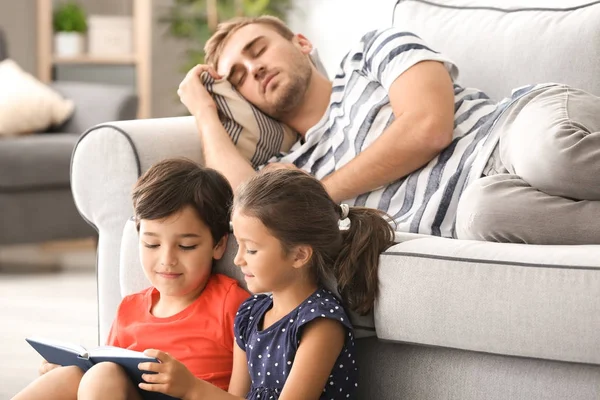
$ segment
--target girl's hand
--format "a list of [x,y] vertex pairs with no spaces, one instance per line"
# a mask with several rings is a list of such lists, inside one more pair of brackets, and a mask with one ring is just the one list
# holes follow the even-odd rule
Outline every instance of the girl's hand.
[[198,119],[200,119],[208,113],[217,113],[216,104],[204,86],[201,80],[201,74],[206,71],[215,79],[221,78],[213,68],[207,65],[203,65],[199,64],[192,68],[187,74],[180,84],[177,93],[180,97],[180,101],[184,104],[190,113]]
[[43,360],[41,365],[40,366],[38,371],[40,376],[45,374],[53,369],[61,367],[60,365],[50,363],[45,360]]
[[153,392],[160,392],[178,398],[187,398],[194,389],[200,382],[187,368],[186,366],[171,356],[167,353],[153,349],[149,349],[144,352],[145,355],[158,359],[160,363],[151,362],[139,363],[138,368],[143,371],[157,372],[154,374],[143,373],[142,378],[146,383],[139,383],[141,389]]

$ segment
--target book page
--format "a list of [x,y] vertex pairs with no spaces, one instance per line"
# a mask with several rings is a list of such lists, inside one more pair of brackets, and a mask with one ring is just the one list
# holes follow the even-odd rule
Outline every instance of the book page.
[[135,351],[112,346],[100,346],[89,351],[90,357],[98,357],[129,358],[146,359],[151,360],[155,360],[154,358],[146,356],[143,352],[139,352]]

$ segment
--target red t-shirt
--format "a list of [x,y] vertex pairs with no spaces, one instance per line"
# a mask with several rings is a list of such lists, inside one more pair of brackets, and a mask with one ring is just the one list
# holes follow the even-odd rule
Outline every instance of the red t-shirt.
[[126,297],[121,302],[107,340],[108,345],[139,351],[143,351],[151,348],[160,350],[168,353],[186,366],[194,376],[227,390],[232,372],[234,333],[233,325],[235,316],[241,303],[249,297],[248,293],[237,285],[237,281],[222,274],[212,274],[200,296],[189,306],[179,313],[167,318],[157,318],[150,313],[153,303],[160,293],[152,287]]

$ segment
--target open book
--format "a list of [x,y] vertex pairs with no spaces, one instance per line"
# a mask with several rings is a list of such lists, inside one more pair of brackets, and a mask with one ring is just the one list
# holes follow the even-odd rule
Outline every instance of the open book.
[[[136,387],[143,381],[142,376],[143,373],[154,373],[147,371],[143,371],[138,368],[138,364],[142,362],[160,362],[155,358],[149,357],[141,352],[110,346],[102,346],[91,349],[87,349],[81,346],[49,339],[35,338],[26,338],[26,340],[45,360],[51,363],[63,366],[77,366],[85,372],[94,365],[101,362],[112,362],[121,366],[127,374]],[[160,400],[173,399],[173,397],[160,393],[143,391],[139,389],[143,394],[144,399]]]

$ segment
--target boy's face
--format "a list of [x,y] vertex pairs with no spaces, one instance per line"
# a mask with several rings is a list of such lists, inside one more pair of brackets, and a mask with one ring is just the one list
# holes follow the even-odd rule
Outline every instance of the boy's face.
[[215,245],[209,227],[198,217],[192,206],[186,206],[178,212],[164,219],[156,220],[140,220],[139,245],[140,257],[144,272],[154,287],[160,292],[161,296],[185,297],[192,299],[198,296],[205,286],[210,276],[213,259],[221,259],[226,246],[226,237]]
[[285,288],[296,280],[299,273],[293,251],[286,255],[280,241],[274,237],[259,219],[247,216],[237,211],[233,211],[232,220],[234,234],[239,245],[238,251],[233,262],[243,271],[249,291],[256,293],[279,291]]
[[312,49],[312,45],[303,35],[297,35],[291,40],[287,40],[272,28],[263,24],[251,24],[241,28],[232,34],[225,43],[217,68],[219,74],[226,77],[246,99],[267,114],[276,119],[280,119],[294,110],[301,105],[312,75],[312,64],[307,56]]

